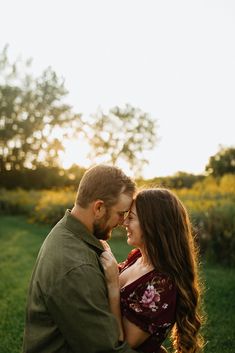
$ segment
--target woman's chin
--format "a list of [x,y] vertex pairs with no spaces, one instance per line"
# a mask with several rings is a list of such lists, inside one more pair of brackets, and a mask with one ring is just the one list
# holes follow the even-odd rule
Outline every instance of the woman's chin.
[[133,246],[133,244],[130,238],[128,236],[127,240],[127,244],[131,246]]

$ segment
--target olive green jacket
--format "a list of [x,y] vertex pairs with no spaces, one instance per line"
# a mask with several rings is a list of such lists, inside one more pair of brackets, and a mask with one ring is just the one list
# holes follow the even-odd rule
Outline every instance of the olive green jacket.
[[107,353],[118,352],[132,353],[136,352],[125,343],[118,342],[118,327],[115,317],[110,313],[105,279],[99,257],[103,250],[99,241],[67,210],[64,216],[52,230],[45,240],[40,250],[35,266],[30,283],[27,303],[23,349],[23,353]]

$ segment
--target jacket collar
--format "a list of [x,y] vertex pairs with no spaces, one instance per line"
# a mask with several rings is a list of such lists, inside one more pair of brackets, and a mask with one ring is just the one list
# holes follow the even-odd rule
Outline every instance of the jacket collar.
[[100,241],[86,228],[87,227],[71,214],[71,210],[67,209],[64,216],[62,220],[64,221],[65,227],[71,231],[74,235],[80,238],[89,245],[93,247],[99,255],[104,251],[103,246],[102,246]]

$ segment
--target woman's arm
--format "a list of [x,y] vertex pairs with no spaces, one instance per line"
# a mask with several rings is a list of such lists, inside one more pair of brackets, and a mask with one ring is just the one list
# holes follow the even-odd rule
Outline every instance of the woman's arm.
[[123,327],[125,335],[125,339],[132,348],[136,348],[142,344],[150,335],[149,333],[144,331],[139,327],[133,323],[129,321],[126,317],[123,317],[122,321],[123,323]]
[[114,256],[111,251],[112,250],[108,250],[103,252],[100,258],[105,272],[105,275],[107,284],[109,300],[110,308],[111,312],[113,313],[117,320],[119,328],[119,340],[122,341],[124,340],[124,335],[123,330],[121,313],[120,306],[120,295],[119,276],[118,265],[116,260]]
[[118,265],[116,260],[114,256],[111,251],[112,250],[108,250],[103,252],[101,256],[101,260],[105,273],[107,283],[109,299],[111,312],[114,314],[118,322],[120,334],[119,338],[121,340],[125,339],[132,348],[136,348],[146,340],[150,335],[150,334],[144,331],[124,317],[122,318],[121,314],[120,303],[120,295],[119,276]]

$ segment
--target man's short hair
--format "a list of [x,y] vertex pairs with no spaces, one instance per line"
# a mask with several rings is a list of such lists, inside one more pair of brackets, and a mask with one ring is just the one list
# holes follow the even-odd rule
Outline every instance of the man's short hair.
[[129,177],[120,169],[117,167],[105,165],[97,165],[87,170],[84,174],[80,182],[76,198],[75,204],[79,205],[85,209],[92,201],[99,199],[103,200],[106,205],[110,207],[117,203],[119,198],[120,194],[124,193],[133,196],[136,189],[135,182]]

